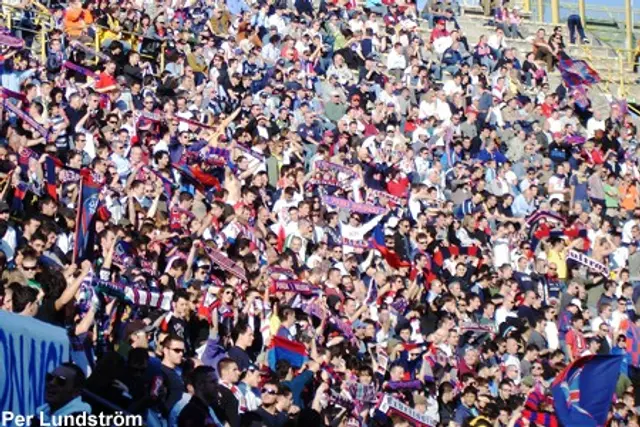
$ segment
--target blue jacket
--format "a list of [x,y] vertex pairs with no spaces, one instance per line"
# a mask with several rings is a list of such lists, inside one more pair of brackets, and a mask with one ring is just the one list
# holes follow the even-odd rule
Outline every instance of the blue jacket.
[[507,161],[506,157],[497,149],[491,152],[485,149],[484,149],[477,154],[477,159],[483,162],[486,162],[490,160],[495,160],[499,165]]
[[455,50],[450,47],[446,50],[445,51],[442,58],[442,63],[446,65],[456,65],[461,63],[463,59],[462,56],[459,51]]

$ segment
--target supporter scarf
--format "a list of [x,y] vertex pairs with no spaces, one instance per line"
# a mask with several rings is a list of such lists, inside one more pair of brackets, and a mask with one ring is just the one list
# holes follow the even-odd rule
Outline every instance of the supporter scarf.
[[541,220],[544,219],[548,221],[554,221],[562,224],[566,224],[566,220],[563,216],[551,211],[541,210],[539,209],[534,212],[526,219],[527,223],[531,226],[537,223]]
[[339,406],[345,409],[350,410],[353,408],[354,404],[353,400],[347,397],[340,394],[333,389],[331,389],[331,395],[329,399],[329,402],[334,405]]
[[370,241],[359,240],[349,239],[343,236],[342,241],[342,245],[345,246],[349,246],[355,248],[365,249],[369,249],[373,247]]
[[332,178],[311,178],[306,182],[305,186],[333,186],[345,189],[349,187],[349,183],[340,182],[336,179]]
[[312,302],[307,304],[302,307],[303,311],[308,314],[316,317],[320,319],[324,319],[326,316],[324,309],[321,306],[314,302]]
[[258,161],[258,162],[263,163],[265,162],[265,156],[262,154],[256,151],[241,144],[237,143],[235,146],[236,149],[242,152]]
[[318,288],[317,288],[306,282],[301,281],[297,280],[273,280],[275,292],[289,292],[301,294],[314,294],[318,292]]
[[121,300],[126,300],[125,290],[126,286],[107,280],[103,280],[95,277],[93,284],[95,291],[104,295],[112,297]]
[[0,88],[0,94],[2,98],[11,98],[16,99],[23,102],[26,102],[27,100],[26,96],[22,93],[18,92],[15,92],[6,88]]
[[332,172],[341,173],[345,174],[351,177],[355,177],[356,173],[351,169],[345,166],[340,165],[333,163],[321,160],[320,160],[315,163],[316,167],[321,170],[332,171]]
[[294,271],[290,269],[287,269],[282,267],[274,266],[270,266],[272,267],[268,267],[267,272],[268,275],[280,274],[285,276],[290,279],[294,279],[297,277]]
[[60,182],[64,184],[74,182],[78,182],[81,178],[79,172],[69,168],[64,168],[66,169],[62,169],[59,175]]
[[386,199],[387,201],[395,203],[397,205],[406,205],[406,199],[401,197],[395,196],[389,193],[379,190],[371,189],[367,189],[367,202],[374,202],[377,198],[379,204],[381,199]]
[[416,410],[403,403],[389,395],[385,394],[377,409],[387,415],[396,414],[420,427],[434,427],[437,425],[437,421],[425,414],[421,414]]
[[467,322],[469,323],[463,323],[460,327],[460,333],[470,332],[483,333],[488,333],[492,334],[495,333],[494,328],[488,325],[482,325],[475,323]]
[[580,145],[585,143],[586,142],[586,138],[582,136],[578,135],[569,135],[565,137],[565,141],[569,144],[576,145]]
[[113,256],[114,261],[120,265],[125,266],[132,265],[134,261],[134,249],[131,243],[121,240],[116,244]]
[[423,358],[433,369],[438,365],[442,367],[446,367],[449,363],[448,357],[442,350],[437,347],[432,345],[429,350],[424,356]]
[[205,250],[212,261],[216,263],[220,267],[224,270],[234,275],[243,281],[247,281],[245,272],[243,268],[220,252],[215,249],[204,246]]
[[583,265],[596,272],[605,276],[609,276],[609,268],[603,264],[586,255],[581,253],[574,250],[568,250],[566,253],[566,260],[573,260]]
[[29,125],[43,137],[46,138],[48,134],[47,130],[39,123],[28,114],[18,108],[10,102],[4,101],[4,107],[13,113],[22,120]]
[[408,302],[405,298],[401,297],[391,303],[390,307],[394,309],[399,315],[403,316],[405,313],[408,307]]
[[355,341],[355,336],[352,329],[351,325],[340,319],[335,316],[330,317],[331,324],[332,322],[344,336],[347,340],[351,341]]
[[232,308],[228,305],[220,303],[217,308],[218,308],[218,313],[221,318],[225,319],[234,317],[234,313]]
[[403,390],[421,390],[424,386],[420,380],[414,380],[410,381],[390,381],[385,384],[385,390],[390,390],[394,391]]
[[366,214],[372,214],[376,215],[385,214],[388,210],[385,208],[367,204],[354,202],[347,199],[340,198],[331,196],[324,196],[323,199],[324,203],[334,207],[345,209],[351,212]]
[[73,63],[69,61],[64,61],[62,67],[71,70],[88,77],[90,78],[97,79],[98,77],[96,73],[86,68]]
[[144,306],[170,311],[173,292],[169,291],[163,293],[139,289],[134,287],[129,286],[123,283],[118,283],[99,279],[95,279],[94,284],[96,292],[122,300],[137,306]]
[[544,412],[533,411],[526,409],[521,412],[521,417],[515,424],[515,427],[524,427],[525,424],[522,420],[522,418],[526,419],[530,422],[525,425],[532,425],[533,424],[537,426],[548,427],[559,427],[560,425],[555,415],[550,413]]
[[105,54],[87,46],[73,39],[69,44],[71,48],[81,50],[90,55],[98,58],[106,62],[110,62],[111,58]]
[[240,234],[244,235],[255,245],[257,249],[264,253],[265,250],[264,243],[258,238],[253,227],[236,221],[237,226],[240,230]]
[[189,119],[183,118],[176,115],[172,117],[180,122],[190,125],[202,128],[208,129],[210,130],[215,129],[214,127],[200,122]]
[[94,278],[93,272],[89,272],[84,278],[81,283],[79,290],[79,298],[76,299],[76,308],[79,313],[84,313],[88,312],[92,305],[97,302],[97,298],[94,287],[92,285]]
[[354,400],[363,402],[368,403],[375,403],[377,399],[377,393],[375,385],[371,384],[367,385],[359,383],[351,382],[348,386],[349,393],[354,397]]
[[146,111],[142,111],[141,113],[140,111],[139,118],[140,118],[155,122],[161,122],[164,118],[162,115]]
[[170,311],[173,292],[169,291],[163,293],[144,290],[128,287],[125,290],[125,295],[127,300],[137,306],[146,306],[159,309],[166,311]]
[[1,45],[14,48],[18,48],[22,47],[24,43],[23,39],[15,37],[12,36],[8,34],[0,33],[0,45]]
[[[161,122],[168,119],[164,114],[160,113],[154,113],[146,111],[142,111],[139,115],[139,118],[141,118],[155,122]],[[188,119],[180,117],[180,116],[175,115],[171,117],[171,120],[175,120],[190,125],[207,129],[214,129],[214,127],[203,123]]]
[[[404,343],[402,344],[404,352],[405,351],[410,351],[418,349],[422,352],[426,352],[429,348],[427,344],[420,343],[418,342],[407,342],[409,343]],[[411,324],[413,330],[413,324]]]
[[377,373],[383,377],[386,375],[388,367],[389,361],[389,357],[387,353],[382,347],[378,347],[377,350],[377,369],[376,373]]
[[536,384],[533,390],[528,395],[520,418],[516,421],[515,426],[518,427],[523,427],[525,424],[522,419],[528,420],[531,423],[545,427],[559,427],[559,423],[555,415],[547,412],[542,412],[540,407],[542,403],[549,400],[544,394],[539,384]]
[[238,400],[239,406],[239,413],[242,414],[247,410],[245,397],[240,389],[235,385],[219,379],[219,384],[226,388],[233,393],[234,397]]

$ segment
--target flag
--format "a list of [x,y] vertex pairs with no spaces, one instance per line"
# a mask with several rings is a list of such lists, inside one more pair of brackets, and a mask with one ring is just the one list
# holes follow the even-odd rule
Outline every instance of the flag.
[[46,158],[44,164],[45,168],[44,172],[46,184],[46,191],[54,200],[58,200],[57,189],[57,183],[56,166],[61,168],[64,166],[62,161],[48,154]]
[[93,241],[95,232],[94,228],[94,217],[99,208],[100,201],[99,196],[101,190],[104,183],[104,177],[98,174],[93,173],[87,170],[82,170],[82,190],[80,196],[80,200],[78,216],[76,226],[76,232],[74,250],[74,259],[78,261],[85,259],[89,256],[93,247]]
[[308,359],[306,347],[301,343],[277,336],[274,336],[271,341],[271,344],[267,354],[267,357],[270,368],[275,371],[276,365],[279,360],[286,360],[290,363],[292,367],[297,368],[301,367]]
[[395,251],[391,250],[385,246],[379,244],[373,239],[371,239],[370,242],[374,249],[378,250],[389,266],[394,269],[407,268],[411,268],[411,263],[407,261],[402,260],[398,254]]
[[173,164],[174,168],[181,174],[183,185],[192,185],[199,191],[205,195],[207,188],[214,187],[219,190],[221,187],[219,180],[217,178],[201,169],[199,166],[188,166],[183,164],[181,165]]
[[640,328],[632,322],[627,321],[627,326],[625,335],[627,339],[627,351],[631,358],[631,364],[636,367],[640,366]]
[[561,75],[567,86],[571,88],[581,85],[585,85],[589,86],[600,82],[600,77],[598,73],[583,60],[575,60],[566,56],[566,58],[560,59],[558,63],[558,68],[561,73]]
[[623,358],[621,355],[596,355],[583,357],[573,362],[557,375],[551,386],[554,402],[555,413],[562,424],[568,426],[596,427],[605,425],[617,382]]

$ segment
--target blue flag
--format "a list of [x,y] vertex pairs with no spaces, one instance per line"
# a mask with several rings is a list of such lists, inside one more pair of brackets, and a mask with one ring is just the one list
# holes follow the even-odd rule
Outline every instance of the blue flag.
[[557,375],[551,387],[557,417],[563,425],[570,426],[595,427],[605,425],[617,382],[623,357],[618,355],[597,355],[583,357],[573,362]]

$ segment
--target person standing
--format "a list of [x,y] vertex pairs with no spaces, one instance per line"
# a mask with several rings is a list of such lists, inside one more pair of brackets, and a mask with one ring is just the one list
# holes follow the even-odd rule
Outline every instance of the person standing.
[[[163,379],[167,388],[167,395],[165,401],[166,410],[170,411],[173,406],[180,400],[185,390],[185,386],[181,376],[176,369],[182,364],[185,351],[185,342],[179,337],[169,335],[163,342],[163,357],[161,367],[161,371],[163,375]],[[155,390],[151,390],[152,394]]]
[[230,358],[223,358],[218,363],[218,373],[220,378],[216,390],[215,398],[213,406],[216,416],[222,421],[232,427],[240,427],[240,414],[245,411],[245,400],[241,391],[237,384],[240,377],[240,371],[236,362]]
[[36,409],[34,420],[30,426],[38,427],[48,425],[53,425],[52,420],[62,416],[72,416],[76,414],[84,413],[91,414],[92,410],[91,406],[82,400],[81,392],[83,390],[86,378],[81,368],[71,363],[64,363],[46,375],[46,382],[44,396],[45,403]]
[[180,413],[177,422],[178,427],[209,427],[211,426],[222,427],[223,423],[218,418],[213,410],[211,405],[215,402],[216,392],[215,370],[209,366],[199,366],[192,372],[192,380],[194,393],[189,402]]

